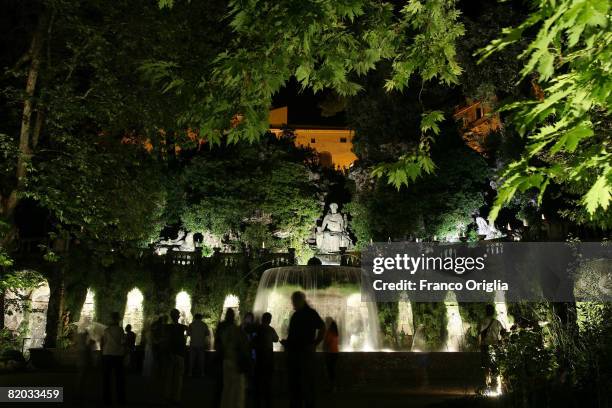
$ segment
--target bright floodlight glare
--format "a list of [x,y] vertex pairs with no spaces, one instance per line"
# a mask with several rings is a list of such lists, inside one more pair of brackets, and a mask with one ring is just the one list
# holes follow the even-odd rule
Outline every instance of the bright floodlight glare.
[[179,310],[180,314],[179,323],[187,325],[192,322],[191,305],[191,299],[189,295],[186,291],[180,291],[176,296],[175,304],[175,308]]
[[239,299],[236,295],[230,294],[225,297],[223,307],[226,308],[238,308],[239,306]]
[[138,288],[133,288],[127,295],[127,301],[123,319],[124,328],[128,324],[132,325],[132,330],[136,335],[136,342],[139,343],[142,333],[144,316],[143,309],[143,303],[144,297],[142,293]]
[[459,351],[463,338],[463,325],[455,293],[450,291],[447,296],[448,301],[445,301],[447,321],[447,336],[446,351],[454,352]]
[[[495,299],[496,299],[495,303],[496,316],[497,320],[501,323],[504,329],[508,330],[510,326],[510,323],[507,309],[507,305],[505,301],[505,295],[503,291],[497,291]],[[499,302],[497,299],[500,299]]]
[[23,348],[25,350],[36,347],[42,347],[46,331],[47,312],[50,293],[50,289],[48,283],[45,281],[44,283],[33,290],[30,297],[31,301],[31,310],[28,312],[30,316],[26,319],[28,326],[28,337],[24,338]]
[[236,316],[240,315],[239,314],[239,306],[240,302],[238,297],[237,296],[232,294],[227,294],[224,300],[222,314],[221,319],[223,320],[225,317],[227,308],[232,308],[236,312]]
[[501,395],[502,395],[502,377],[498,375],[497,380],[497,384],[495,388],[488,388],[484,393],[485,396],[490,397],[497,397]]
[[95,318],[95,295],[94,291],[88,287],[85,300],[82,307],[79,319],[77,326],[79,332],[89,331],[90,327],[93,322]]
[[408,336],[414,336],[414,328],[413,313],[411,303],[408,299],[398,301],[398,312],[397,325],[398,333],[403,333]]

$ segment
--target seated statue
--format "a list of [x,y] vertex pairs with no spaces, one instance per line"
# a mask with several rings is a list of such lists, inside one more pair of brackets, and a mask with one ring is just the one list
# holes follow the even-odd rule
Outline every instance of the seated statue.
[[338,206],[336,203],[330,203],[330,211],[326,214],[320,227],[317,227],[316,238],[316,246],[321,253],[335,253],[340,252],[340,248],[343,247],[348,248],[352,246],[352,242],[347,231],[347,226],[348,224],[346,216],[337,212]]

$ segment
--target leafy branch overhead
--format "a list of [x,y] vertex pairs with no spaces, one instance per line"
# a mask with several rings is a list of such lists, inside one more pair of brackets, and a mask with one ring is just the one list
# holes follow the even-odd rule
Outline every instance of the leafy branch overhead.
[[539,100],[523,100],[508,105],[503,108],[512,113],[511,122],[527,140],[527,146],[522,157],[503,170],[501,187],[490,217],[493,221],[501,208],[511,200],[515,193],[534,189],[539,190],[540,201],[546,189],[552,182],[581,195],[580,207],[593,222],[603,224],[610,215],[610,202],[612,198],[612,147],[610,141],[610,103],[612,87],[612,34],[610,30],[610,5],[608,0],[588,1],[567,0],[555,1],[539,0],[537,9],[519,27],[503,29],[502,36],[477,53],[483,59],[522,39],[527,30],[536,30],[537,34],[520,56],[526,63],[521,76],[537,75],[544,91],[544,97]]
[[[202,75],[194,82],[181,77],[175,64],[181,65],[184,61],[166,61],[148,64],[142,68],[148,77],[156,80],[165,90],[183,94],[188,89],[196,89],[198,94],[193,100],[190,112],[183,117],[184,125],[199,129],[201,135],[213,143],[218,143],[225,134],[232,143],[240,140],[255,141],[268,129],[267,114],[272,102],[272,96],[282,88],[290,78],[295,77],[301,86],[317,92],[324,89],[331,89],[343,96],[356,95],[361,89],[358,79],[375,68],[381,61],[389,61],[393,68],[385,86],[388,90],[405,88],[413,73],[426,80],[437,80],[444,84],[456,83],[461,70],[455,60],[454,41],[463,34],[463,26],[458,21],[459,12],[454,8],[454,1],[442,0],[408,1],[399,13],[395,13],[393,4],[369,0],[277,1],[257,1],[231,0],[228,16],[232,30],[227,49],[213,61],[203,63]],[[165,0],[159,3],[161,7],[172,7],[172,2]],[[239,113],[240,121],[234,120]]]
[[430,156],[430,148],[434,138],[431,133],[437,136],[440,132],[439,124],[444,118],[443,112],[439,111],[432,111],[422,115],[420,127],[421,131],[420,143],[415,147],[414,151],[402,155],[397,162],[391,163],[381,163],[374,168],[373,173],[374,177],[381,177],[386,176],[389,184],[391,184],[398,189],[403,186],[413,182],[424,173],[431,174],[435,169],[435,165]]

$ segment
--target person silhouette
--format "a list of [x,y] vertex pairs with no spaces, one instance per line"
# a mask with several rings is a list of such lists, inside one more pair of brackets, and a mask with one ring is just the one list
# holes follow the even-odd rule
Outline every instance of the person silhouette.
[[205,352],[209,347],[210,332],[208,326],[202,320],[203,316],[199,313],[195,313],[193,322],[189,325],[188,332],[190,339],[190,362],[189,366],[190,376],[194,376],[194,369],[197,364],[200,371],[200,375],[204,375]]
[[164,330],[167,320],[167,316],[161,315],[151,324],[150,331],[150,336],[149,343],[151,344],[152,368],[152,373],[157,384],[163,380],[164,357],[163,350]]
[[127,365],[130,371],[136,368],[135,354],[136,346],[136,334],[132,331],[132,327],[129,323],[125,328],[125,345],[127,356]]
[[165,371],[166,377],[164,392],[166,399],[176,404],[180,403],[185,367],[186,339],[185,334],[187,327],[179,323],[180,313],[178,309],[172,309],[170,312],[171,323],[164,326],[163,332],[166,361]]
[[261,407],[268,408],[271,406],[271,398],[272,378],[274,370],[274,358],[273,343],[279,342],[279,337],[274,328],[270,326],[272,317],[271,313],[265,312],[261,318],[261,323],[257,330],[255,338],[255,350],[256,354],[255,367],[255,405],[257,408]]
[[292,294],[291,299],[293,307],[295,311],[290,319],[287,339],[281,341],[287,352],[288,373],[289,379],[290,408],[312,408],[315,404],[315,354],[316,348],[324,338],[325,324],[318,313],[307,304],[304,292],[297,291]]
[[325,353],[325,360],[327,372],[330,383],[330,387],[331,391],[336,391],[337,386],[336,383],[336,368],[339,350],[339,333],[337,323],[329,316],[325,318],[326,330],[323,344],[323,348]]
[[116,389],[117,400],[119,404],[124,404],[126,399],[125,392],[124,360],[125,350],[125,335],[123,329],[120,325],[120,314],[114,311],[111,315],[111,323],[105,330],[101,340],[101,344],[103,367],[103,401],[105,405],[111,405],[112,401],[111,388],[111,378],[114,372]]
[[220,399],[220,404],[221,408],[243,408],[245,404],[246,376],[250,371],[250,366],[251,360],[249,342],[246,334],[242,328],[238,327],[235,322],[235,315],[233,309],[228,307],[224,321],[218,326],[215,341],[216,339],[217,350],[222,360],[222,389]]

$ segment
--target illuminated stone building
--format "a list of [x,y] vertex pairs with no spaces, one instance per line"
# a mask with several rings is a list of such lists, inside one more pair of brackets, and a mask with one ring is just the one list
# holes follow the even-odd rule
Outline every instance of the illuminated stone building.
[[453,115],[454,119],[458,122],[460,134],[467,145],[477,152],[486,156],[489,143],[488,139],[491,134],[501,129],[502,123],[498,113],[494,111],[490,102],[468,99],[466,105],[460,107],[456,109]]
[[352,141],[355,131],[342,127],[305,125],[289,123],[288,112],[288,107],[285,106],[271,110],[269,115],[270,131],[279,137],[283,132],[283,130],[289,128],[294,132],[296,145],[313,148],[318,153],[321,164],[326,167],[345,168],[349,168],[357,158],[352,151]]

